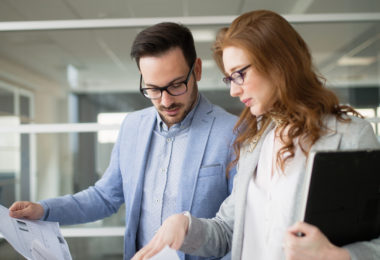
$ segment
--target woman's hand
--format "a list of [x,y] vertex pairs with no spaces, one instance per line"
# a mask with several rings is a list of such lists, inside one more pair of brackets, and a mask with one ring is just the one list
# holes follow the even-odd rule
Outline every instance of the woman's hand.
[[[298,222],[290,227],[287,231],[285,236],[284,247],[286,258],[288,260],[299,260],[303,259],[316,260],[326,260],[330,259],[339,260],[350,260],[350,256],[348,251],[342,248],[336,246],[330,243],[326,236],[316,227],[312,225],[302,222]],[[303,236],[299,236],[300,233]]]
[[166,219],[153,238],[148,244],[136,253],[132,260],[148,259],[158,253],[167,245],[173,249],[178,250],[181,246],[187,233],[189,224],[189,218],[182,214],[173,215]]

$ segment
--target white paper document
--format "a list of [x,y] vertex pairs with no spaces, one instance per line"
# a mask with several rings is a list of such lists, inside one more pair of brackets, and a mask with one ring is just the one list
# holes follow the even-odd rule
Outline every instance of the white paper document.
[[34,260],[72,260],[67,243],[60,232],[59,225],[57,222],[52,222],[32,220],[17,219],[9,217],[9,210],[0,204],[0,232],[4,237],[14,248],[17,251],[27,259]]
[[151,260],[180,260],[179,256],[177,255],[176,250],[173,249],[168,246],[165,246],[159,253],[154,256],[148,259]]

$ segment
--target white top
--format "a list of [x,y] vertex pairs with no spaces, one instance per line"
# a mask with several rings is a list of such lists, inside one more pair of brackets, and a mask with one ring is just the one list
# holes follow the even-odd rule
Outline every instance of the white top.
[[296,202],[295,192],[297,184],[300,180],[300,176],[304,169],[306,164],[306,158],[298,144],[295,148],[295,156],[286,162],[284,173],[276,165],[276,158],[278,150],[281,146],[281,142],[279,138],[275,139],[275,128],[265,137],[259,159],[257,168],[249,184],[245,214],[244,233],[242,256],[242,260],[254,259],[257,260],[286,259],[282,247],[284,236],[288,227],[292,225],[295,220],[291,219],[292,214],[291,210]]

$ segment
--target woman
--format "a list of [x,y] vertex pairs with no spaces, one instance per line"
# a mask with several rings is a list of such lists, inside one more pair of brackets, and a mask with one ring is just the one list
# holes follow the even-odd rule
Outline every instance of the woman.
[[306,223],[298,222],[299,202],[307,156],[311,151],[320,150],[375,149],[380,147],[370,124],[363,120],[351,107],[339,105],[337,97],[324,86],[323,82],[313,69],[311,55],[304,41],[286,20],[277,14],[269,11],[254,11],[242,15],[233,21],[230,27],[221,31],[214,46],[214,56],[219,66],[226,76],[224,80],[230,87],[231,96],[239,98],[246,106],[235,128],[237,136],[234,146],[238,165],[238,173],[235,178],[233,192],[223,203],[216,217],[212,219],[199,219],[179,214],[169,217],[149,244],[136,254],[135,259],[145,259],[155,254],[167,244],[186,253],[205,256],[223,256],[232,248],[232,259],[360,259],[380,259],[380,239],[347,245],[341,248],[335,246],[315,227]]

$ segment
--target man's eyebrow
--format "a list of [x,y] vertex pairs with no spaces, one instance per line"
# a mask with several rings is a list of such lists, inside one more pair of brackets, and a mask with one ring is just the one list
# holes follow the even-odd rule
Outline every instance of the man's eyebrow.
[[[174,79],[164,86],[159,86],[152,84],[149,83],[145,83],[146,86],[158,88],[164,87],[174,84],[172,83],[177,83],[176,81],[177,81],[184,78],[185,77],[187,76],[181,76],[179,77],[178,77]],[[179,83],[181,82],[177,82]]]

